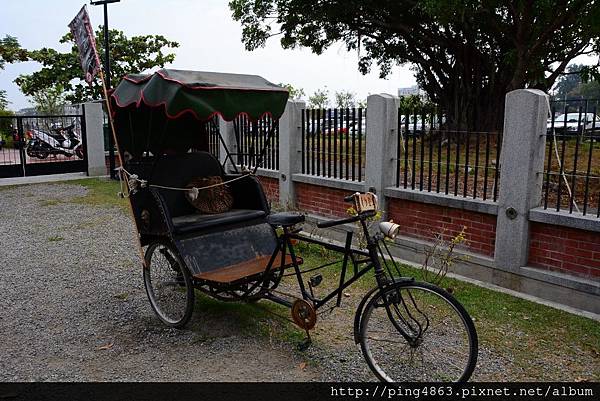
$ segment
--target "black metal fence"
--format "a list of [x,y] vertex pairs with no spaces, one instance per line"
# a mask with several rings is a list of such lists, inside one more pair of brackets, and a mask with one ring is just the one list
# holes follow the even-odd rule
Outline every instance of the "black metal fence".
[[336,109],[308,109],[302,110],[302,173],[312,175],[355,181],[362,181],[364,177],[364,171],[366,159],[366,109],[360,108],[340,108]]
[[566,210],[570,213],[577,212],[586,215],[600,216],[600,118],[599,113],[600,99],[583,99],[571,100],[551,101],[551,116],[547,122],[546,147],[546,158],[544,172],[544,184],[543,200],[545,209]]
[[273,170],[279,170],[279,121],[267,115],[257,121],[250,121],[245,115],[241,115],[234,120],[234,129],[236,133],[237,157],[237,164],[245,166],[254,167],[258,165],[258,167]]
[[27,116],[0,116],[0,177],[12,177],[87,171],[85,120],[82,114],[69,114],[69,115]]
[[219,160],[220,158],[220,150],[219,127],[219,118],[220,117],[216,116],[210,120],[205,123],[205,130],[208,134],[208,142],[209,152]]
[[501,132],[456,131],[447,129],[445,125],[445,117],[443,113],[433,110],[398,110],[398,139],[396,173],[396,186],[416,190],[497,201],[500,170],[499,166],[502,138]]

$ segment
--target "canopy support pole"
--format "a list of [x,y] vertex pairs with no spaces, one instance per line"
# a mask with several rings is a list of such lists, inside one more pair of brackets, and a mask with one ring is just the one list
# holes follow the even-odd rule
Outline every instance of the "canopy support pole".
[[[227,163],[228,158],[231,162],[235,171],[235,173],[239,173],[236,162],[234,161],[230,151],[225,141],[222,136],[220,129],[219,128],[218,133],[219,139],[226,153],[226,156],[223,162],[222,166],[225,170]],[[214,124],[214,121],[211,121],[212,124]]]

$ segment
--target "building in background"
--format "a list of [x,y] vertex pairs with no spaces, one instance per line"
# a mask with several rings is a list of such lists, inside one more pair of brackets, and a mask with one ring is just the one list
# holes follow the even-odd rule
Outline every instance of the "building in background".
[[414,85],[414,86],[402,88],[398,88],[398,97],[401,97],[415,95],[419,96],[422,99],[426,99],[426,94],[418,85]]

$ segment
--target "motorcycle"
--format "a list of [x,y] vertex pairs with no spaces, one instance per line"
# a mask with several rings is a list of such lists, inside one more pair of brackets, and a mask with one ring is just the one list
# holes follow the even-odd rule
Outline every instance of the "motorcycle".
[[43,159],[47,158],[50,155],[63,155],[69,158],[75,155],[80,159],[84,159],[84,155],[81,138],[74,132],[75,123],[67,127],[51,127],[49,132],[45,132],[39,129],[30,129],[26,134],[29,139],[26,146],[26,152],[28,156]]

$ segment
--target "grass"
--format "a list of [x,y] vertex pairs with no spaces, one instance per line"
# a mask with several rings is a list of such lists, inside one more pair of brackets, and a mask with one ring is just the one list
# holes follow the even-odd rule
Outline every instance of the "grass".
[[89,178],[87,179],[68,181],[68,184],[80,185],[85,187],[88,190],[86,195],[72,199],[71,202],[95,206],[110,207],[118,207],[125,211],[129,210],[128,201],[119,197],[120,186],[118,181],[96,178]]

